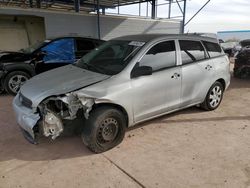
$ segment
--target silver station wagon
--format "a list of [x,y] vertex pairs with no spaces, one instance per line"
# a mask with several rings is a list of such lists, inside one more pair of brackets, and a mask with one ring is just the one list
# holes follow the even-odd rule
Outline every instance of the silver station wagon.
[[150,119],[175,111],[195,105],[207,110],[214,110],[220,105],[224,92],[230,84],[229,60],[215,39],[188,34],[183,35],[149,34],[147,35],[135,35],[120,37],[106,42],[96,49],[86,55],[73,65],[69,65],[40,74],[27,81],[21,88],[13,103],[17,120],[25,137],[32,143],[38,143],[39,137],[44,136],[54,139],[68,130],[81,130],[83,143],[92,151],[98,153],[108,150],[116,146],[123,140],[126,128]]

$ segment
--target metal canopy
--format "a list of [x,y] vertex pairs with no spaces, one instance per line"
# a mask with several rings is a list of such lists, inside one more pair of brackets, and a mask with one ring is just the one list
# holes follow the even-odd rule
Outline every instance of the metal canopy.
[[[114,7],[127,5],[136,4],[144,2],[150,1],[152,0],[141,0],[143,1],[137,0],[99,0],[100,6],[109,7]],[[97,0],[85,0],[84,3],[96,5],[94,4],[97,4]]]
[[[166,10],[166,14],[168,14],[168,19],[174,18],[177,19],[181,19],[182,21],[181,31],[184,33],[184,29],[187,24],[208,4],[211,0],[207,0],[207,2],[186,22],[186,14],[187,0],[165,0],[167,3],[158,4],[158,0],[0,0],[0,5],[10,5],[14,4],[17,6],[21,6],[25,5],[33,8],[45,8],[47,9],[68,10],[72,11],[73,10],[77,12],[83,11],[88,12],[96,12],[97,16],[97,21],[98,37],[100,38],[101,29],[100,26],[100,9],[102,9],[102,14],[105,14],[105,8],[113,8],[118,7],[118,15],[119,13],[119,7],[134,4],[139,4],[139,17],[141,14],[141,3],[147,3],[147,17],[148,15],[148,4],[151,4],[151,18],[153,19],[157,18],[157,7],[164,5],[168,5],[168,8]],[[173,3],[179,6],[180,16],[175,16],[173,17],[171,13]]]

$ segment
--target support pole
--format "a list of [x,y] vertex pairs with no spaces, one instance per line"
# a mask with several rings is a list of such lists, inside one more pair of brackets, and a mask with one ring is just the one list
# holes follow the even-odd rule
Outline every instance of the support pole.
[[152,5],[151,18],[154,19],[155,19],[156,15],[156,5],[155,0],[152,0]]
[[75,12],[79,12],[80,10],[80,0],[75,0],[74,3],[75,8]]
[[29,4],[30,8],[33,8],[33,0],[29,0]]
[[98,35],[98,39],[101,39],[100,30],[100,5],[99,0],[97,0],[97,23]]
[[105,8],[103,6],[102,10],[102,14],[105,15]]
[[171,10],[172,6],[171,8],[172,0],[169,0],[169,6],[168,17],[170,20],[171,16]]
[[147,7],[146,12],[146,17],[148,17],[148,0],[147,2],[146,9]]
[[37,8],[41,8],[41,0],[36,0],[36,6]]
[[[182,14],[183,14],[183,11],[178,0],[176,0],[176,2]],[[184,1],[185,1],[186,0],[184,0]]]
[[139,3],[139,16],[141,16],[141,0]]
[[119,7],[120,1],[118,0],[118,16],[120,13],[120,5]]
[[190,19],[189,19],[187,23],[185,23],[185,27],[198,13],[211,1],[209,0],[195,13]]
[[157,18],[158,5],[158,0],[155,0],[155,18]]
[[185,25],[186,11],[186,0],[184,0],[183,13],[183,19],[182,24],[182,28],[181,32],[184,33],[185,31]]

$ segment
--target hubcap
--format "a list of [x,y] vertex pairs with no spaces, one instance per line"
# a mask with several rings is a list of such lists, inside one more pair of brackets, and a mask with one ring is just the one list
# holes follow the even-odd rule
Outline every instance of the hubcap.
[[210,105],[214,108],[218,106],[221,100],[222,95],[222,91],[220,87],[219,86],[215,86],[210,93],[209,101]]
[[15,93],[17,93],[22,85],[29,79],[25,76],[21,75],[14,75],[14,76],[10,78],[8,85],[11,91]]
[[116,119],[112,118],[108,118],[106,119],[102,122],[100,128],[99,126],[98,135],[98,141],[101,145],[102,144],[109,142],[112,142],[116,137],[118,133],[118,123]]

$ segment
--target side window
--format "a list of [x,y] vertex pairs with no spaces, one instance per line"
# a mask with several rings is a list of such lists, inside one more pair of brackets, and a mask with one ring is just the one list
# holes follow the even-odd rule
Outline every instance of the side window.
[[219,44],[205,41],[203,41],[203,43],[206,49],[207,50],[210,57],[214,57],[219,56],[223,54],[221,47],[220,48]]
[[56,40],[50,43],[41,49],[42,52],[44,52],[43,61],[46,63],[73,63],[75,60],[75,54],[74,39],[70,38],[64,38],[66,39],[62,39]]
[[140,66],[148,66],[152,67],[153,71],[154,71],[169,67],[172,67],[176,65],[176,53],[175,42],[173,41],[165,41],[167,42],[162,42],[157,44],[150,49],[143,57],[140,62]]
[[89,51],[95,48],[95,44],[91,41],[80,39],[76,39],[76,47],[78,52],[85,51]]
[[182,63],[183,65],[195,62],[201,60],[205,59],[206,57],[206,53],[201,43],[202,42],[197,41],[181,40],[179,41],[180,45],[181,55],[182,59]]

